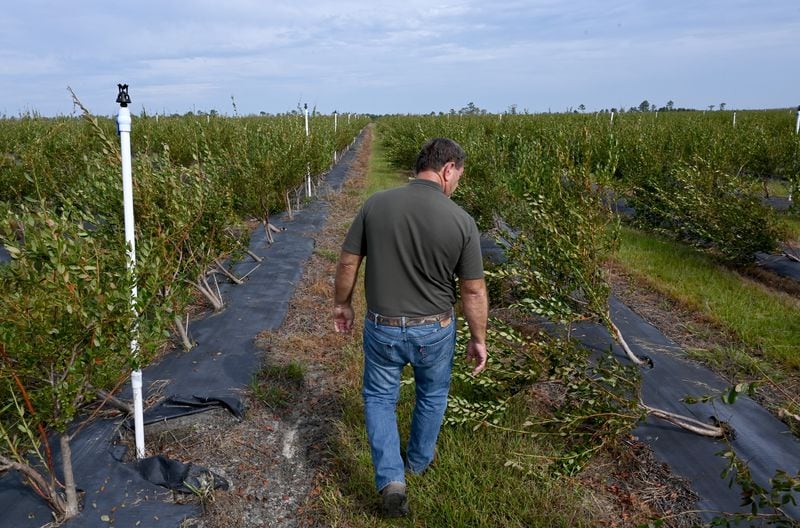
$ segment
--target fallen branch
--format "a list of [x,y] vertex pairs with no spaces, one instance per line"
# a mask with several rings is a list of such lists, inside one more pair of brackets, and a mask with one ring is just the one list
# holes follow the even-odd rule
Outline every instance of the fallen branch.
[[28,481],[33,489],[48,503],[58,519],[64,518],[67,510],[67,505],[63,498],[57,491],[54,486],[47,482],[41,474],[35,469],[29,465],[16,462],[0,455],[0,473],[10,470],[16,470]]
[[634,354],[628,345],[618,327],[613,323],[609,314],[606,315],[607,321],[613,331],[618,342],[622,348],[625,352],[627,357],[635,364],[640,366],[647,363]]
[[250,250],[246,248],[246,253],[255,261],[259,263],[263,262],[263,257],[261,257],[257,255]]
[[786,409],[781,407],[778,411],[778,416],[781,418],[791,418],[800,423],[800,415],[792,413]]
[[652,407],[645,404],[640,400],[638,404],[651,415],[674,424],[691,432],[704,436],[716,438],[720,438],[725,436],[725,431],[722,427],[710,425],[690,417],[680,415]]
[[238,278],[223,265],[218,258],[215,258],[214,261],[220,271],[226,276],[233,282],[240,285],[243,284],[243,280]]
[[119,410],[128,414],[133,414],[134,410],[132,404],[126,402],[101,389],[96,389],[95,392],[96,396],[101,400],[103,405],[107,404]]
[[243,281],[251,274],[262,265],[259,263],[253,268],[243,276],[241,278],[242,282]]

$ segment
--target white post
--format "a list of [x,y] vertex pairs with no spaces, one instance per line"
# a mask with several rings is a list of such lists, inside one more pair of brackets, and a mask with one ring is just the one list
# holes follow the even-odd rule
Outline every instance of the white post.
[[736,113],[734,110],[733,115],[733,127],[737,126],[736,125]]
[[[134,273],[136,262],[134,224],[133,195],[130,142],[131,116],[127,106],[131,101],[127,92],[128,86],[120,84],[117,102],[121,105],[117,120],[121,146],[122,162],[124,219],[124,227],[128,258],[128,269],[130,273]],[[136,455],[139,459],[144,458],[145,452],[143,422],[142,377],[141,369],[137,366],[137,370],[132,372],[131,377],[134,405],[134,422]],[[137,365],[139,356],[136,325],[135,320],[137,316],[135,304],[138,294],[136,282],[131,286],[131,308],[134,313],[134,325],[131,341],[131,353]]]
[[338,127],[338,112],[334,110],[333,114],[334,118],[334,143],[333,160],[334,166],[337,162],[336,139],[336,135]]
[[800,107],[799,105],[797,110],[796,129],[796,134],[800,133]]
[[614,117],[614,113],[615,112],[611,111],[610,120],[610,124],[613,125]]
[[[306,188],[306,194],[310,199],[312,190],[311,188],[311,184],[310,163],[307,163]],[[307,103],[304,103],[305,126],[305,130],[307,141],[310,135],[309,127],[308,112]]]

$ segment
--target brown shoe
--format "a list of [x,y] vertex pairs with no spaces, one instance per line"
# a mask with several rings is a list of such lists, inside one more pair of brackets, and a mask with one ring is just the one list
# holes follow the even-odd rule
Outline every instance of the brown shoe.
[[381,490],[382,500],[382,507],[383,515],[388,518],[396,518],[408,515],[409,509],[406,494],[406,488],[405,484],[397,482],[392,482]]

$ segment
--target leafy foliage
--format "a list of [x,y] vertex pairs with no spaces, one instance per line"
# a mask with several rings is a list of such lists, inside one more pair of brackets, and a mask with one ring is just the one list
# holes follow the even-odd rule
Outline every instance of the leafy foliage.
[[[474,427],[503,427],[507,419],[505,414],[514,400],[526,399],[547,387],[555,395],[547,405],[532,409],[517,432],[521,434],[569,438],[566,451],[549,456],[546,465],[540,459],[534,463],[518,457],[510,457],[507,465],[526,472],[540,470],[544,465],[551,473],[570,475],[580,471],[592,454],[628,431],[643,415],[635,397],[638,377],[633,367],[625,367],[611,357],[604,357],[596,361],[589,361],[586,350],[569,342],[540,335],[535,339],[528,338],[501,320],[492,319],[487,340],[492,353],[487,369],[477,379],[471,376],[466,366],[458,367],[454,373],[454,389],[448,404],[446,423],[453,425],[469,424]],[[465,352],[467,332],[461,332],[456,352]]]
[[771,478],[767,487],[761,485],[754,481],[748,467],[747,463],[739,458],[731,448],[719,453],[728,463],[721,476],[728,479],[731,487],[735,482],[742,488],[742,506],[751,508],[749,513],[731,514],[716,517],[712,522],[711,526],[721,526],[730,527],[741,526],[743,522],[753,523],[758,522],[762,525],[781,527],[788,527],[797,526],[797,522],[786,509],[786,505],[797,506],[797,497],[800,493],[800,472],[794,475],[782,470],[777,470]]
[[[237,227],[249,214],[260,218],[284,206],[286,193],[301,183],[309,170],[318,175],[329,167],[335,150],[341,150],[365,123],[363,118],[339,127],[337,134],[321,115],[316,132],[307,138],[297,117],[224,119],[155,119],[144,116],[134,122],[133,164],[137,262],[135,276],[129,271],[124,240],[119,148],[113,140],[113,121],[86,115],[84,120],[27,118],[0,121],[0,242],[12,253],[12,263],[0,267],[0,349],[0,398],[5,402],[25,399],[26,405],[4,406],[0,415],[4,443],[0,443],[0,458],[26,465],[28,460],[13,454],[42,449],[45,428],[61,433],[62,448],[68,448],[70,426],[97,389],[112,389],[125,379],[130,369],[145,366],[168,334],[169,326],[192,300],[191,284],[218,258],[240,246],[247,230]],[[37,468],[28,467],[31,482],[41,480]],[[139,288],[135,306],[130,303],[133,284]],[[43,470],[53,476],[49,455]],[[67,499],[74,494],[65,478]],[[13,466],[0,463],[0,472]]]
[[776,214],[756,197],[755,183],[739,177],[691,166],[686,165],[677,167],[664,177],[638,183],[633,189],[630,202],[636,209],[635,223],[700,248],[713,251],[726,261],[737,263],[749,263],[757,251],[769,252],[775,249],[780,236]]

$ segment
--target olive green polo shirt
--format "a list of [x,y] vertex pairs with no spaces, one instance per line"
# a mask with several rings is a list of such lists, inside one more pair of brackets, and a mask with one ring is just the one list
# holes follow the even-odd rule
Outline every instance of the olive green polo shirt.
[[381,315],[415,317],[437,314],[451,309],[456,300],[455,277],[463,279],[483,279],[483,267],[478,230],[474,220],[460,207],[447,197],[436,182],[415,179],[403,187],[373,194],[362,206],[348,232],[342,247],[345,252],[366,257],[365,285],[368,309]]

